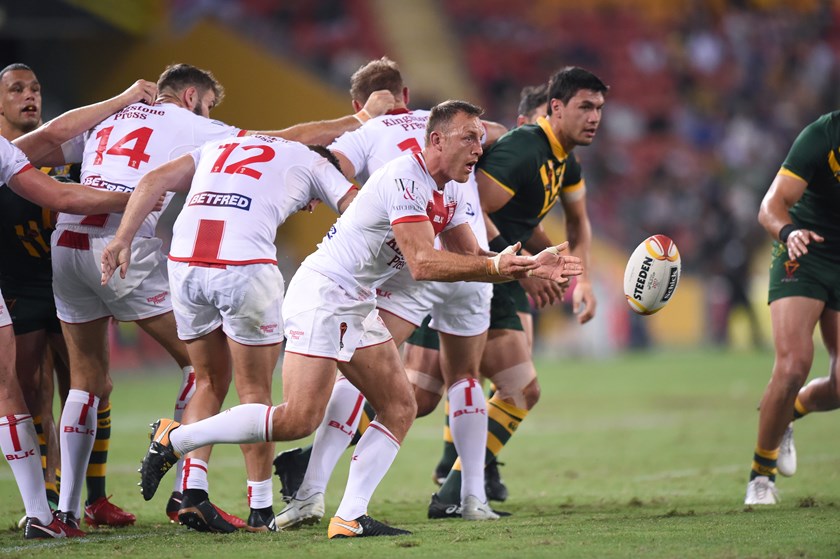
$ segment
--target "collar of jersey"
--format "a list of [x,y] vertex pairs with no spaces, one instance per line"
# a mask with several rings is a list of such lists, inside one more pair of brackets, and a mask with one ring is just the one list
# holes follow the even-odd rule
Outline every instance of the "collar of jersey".
[[556,137],[546,117],[538,117],[537,123],[546,135],[555,158],[561,161],[567,158],[568,155]]
[[389,111],[384,114],[388,115],[392,115],[403,114],[411,112],[408,108],[397,108]]

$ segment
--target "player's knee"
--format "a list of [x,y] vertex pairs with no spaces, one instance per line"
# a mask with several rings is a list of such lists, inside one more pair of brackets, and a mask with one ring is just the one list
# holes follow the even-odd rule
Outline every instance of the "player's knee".
[[796,353],[788,353],[783,357],[777,358],[776,365],[774,372],[775,381],[788,389],[798,391],[805,382],[810,371],[812,360],[809,356]]
[[523,398],[525,402],[525,406],[524,409],[528,410],[532,409],[536,405],[540,398],[541,393],[541,389],[537,380],[538,379],[532,379],[534,380],[523,389]]
[[423,417],[435,410],[441,399],[441,395],[437,393],[431,393],[415,386],[415,399],[417,407],[417,413],[416,417]]

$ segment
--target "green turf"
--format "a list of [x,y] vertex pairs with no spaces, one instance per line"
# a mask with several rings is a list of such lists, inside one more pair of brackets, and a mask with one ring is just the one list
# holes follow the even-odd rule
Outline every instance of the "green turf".
[[[840,415],[820,414],[805,418],[795,433],[801,463],[796,478],[780,480],[782,503],[776,507],[751,509],[741,504],[755,440],[756,405],[769,376],[771,353],[719,353],[710,350],[628,355],[602,360],[573,360],[539,363],[543,398],[502,455],[502,473],[512,495],[500,508],[515,515],[497,522],[428,521],[424,516],[432,488],[431,473],[440,451],[441,414],[416,422],[393,467],[374,496],[369,512],[375,517],[415,532],[411,537],[328,542],[325,523],[285,534],[198,535],[164,522],[163,510],[172,479],[165,477],[158,495],[148,504],[140,497],[135,471],[147,445],[147,423],[169,412],[178,379],[155,373],[116,376],[113,400],[113,424],[108,486],[114,501],[139,516],[136,528],[94,531],[84,540],[27,543],[12,527],[24,510],[7,466],[0,466],[0,556],[32,557],[32,551],[71,557],[148,557],[158,559],[190,557],[351,557],[619,557],[779,557],[837,557],[840,553],[840,481],[836,422]],[[214,450],[210,478],[212,498],[232,513],[246,514],[245,477],[238,448],[230,446]],[[327,494],[327,515],[335,510],[346,478],[347,460],[343,459]],[[828,364],[820,351],[814,369],[822,375]]]

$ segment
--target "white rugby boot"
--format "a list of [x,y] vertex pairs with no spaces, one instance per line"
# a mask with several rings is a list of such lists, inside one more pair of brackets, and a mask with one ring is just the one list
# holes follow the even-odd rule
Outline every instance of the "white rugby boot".
[[500,518],[500,515],[493,511],[488,502],[482,502],[475,496],[469,495],[463,500],[461,510],[461,515],[464,520],[496,520]]
[[778,472],[785,477],[791,477],[796,473],[797,467],[797,456],[793,434],[793,422],[791,422],[786,429],[781,442],[777,463]]
[[325,511],[324,494],[319,492],[312,495],[306,499],[300,500],[294,498],[290,499],[285,507],[280,513],[276,515],[275,520],[277,530],[287,530],[300,526],[318,523],[323,518]]
[[744,505],[776,505],[779,501],[778,492],[773,481],[766,476],[758,476],[748,483]]

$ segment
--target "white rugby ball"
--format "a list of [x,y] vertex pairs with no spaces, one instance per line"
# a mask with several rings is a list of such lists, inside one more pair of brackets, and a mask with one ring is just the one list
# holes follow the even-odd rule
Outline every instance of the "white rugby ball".
[[673,240],[664,235],[654,235],[644,240],[632,253],[626,266],[624,278],[624,292],[630,308],[635,312],[642,315],[651,315],[662,309],[671,299],[677,287],[681,271],[681,261],[679,252]]

